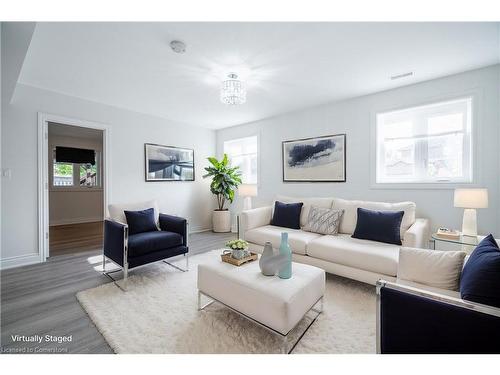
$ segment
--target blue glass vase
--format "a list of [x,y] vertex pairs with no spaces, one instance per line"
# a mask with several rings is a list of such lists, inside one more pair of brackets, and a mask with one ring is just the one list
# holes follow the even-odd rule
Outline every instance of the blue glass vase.
[[292,254],[291,249],[288,243],[288,232],[281,232],[281,241],[280,248],[279,252],[281,257],[284,258],[284,261],[280,268],[278,273],[279,277],[283,279],[287,279],[291,278],[292,274]]

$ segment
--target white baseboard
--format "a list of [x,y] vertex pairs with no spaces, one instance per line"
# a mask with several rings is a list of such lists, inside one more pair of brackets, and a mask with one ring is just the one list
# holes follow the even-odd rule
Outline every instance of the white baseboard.
[[190,229],[189,233],[191,234],[204,232],[211,231],[211,228],[202,228],[190,227]]
[[0,260],[0,269],[4,270],[5,269],[13,268],[33,264],[40,263],[40,256],[37,252],[33,254],[30,254],[5,258]]
[[67,219],[52,221],[50,222],[49,226],[56,226],[67,225],[76,224],[87,223],[104,221],[104,217],[96,217],[92,218],[81,218]]

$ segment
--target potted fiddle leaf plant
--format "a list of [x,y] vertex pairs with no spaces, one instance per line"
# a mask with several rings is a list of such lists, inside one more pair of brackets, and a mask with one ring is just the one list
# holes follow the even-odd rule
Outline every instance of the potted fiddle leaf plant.
[[231,232],[231,219],[229,210],[225,206],[226,202],[232,203],[235,196],[235,191],[242,182],[241,179],[241,173],[238,166],[232,167],[229,164],[229,160],[227,154],[226,153],[220,161],[213,157],[209,157],[208,160],[210,162],[211,166],[204,168],[208,172],[202,178],[212,177],[212,181],[210,185],[210,190],[217,198],[217,209],[214,210],[212,219],[214,232]]

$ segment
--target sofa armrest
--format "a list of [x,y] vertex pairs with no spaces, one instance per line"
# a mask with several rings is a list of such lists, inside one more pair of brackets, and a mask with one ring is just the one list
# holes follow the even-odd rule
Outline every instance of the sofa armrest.
[[405,233],[403,239],[403,244],[405,247],[422,248],[427,249],[429,245],[430,233],[430,225],[428,219],[418,218],[414,223]]
[[244,238],[244,235],[248,230],[262,226],[269,225],[271,221],[272,213],[272,205],[263,207],[242,211],[239,217],[239,234],[240,238]]
[[104,222],[104,235],[103,250],[104,256],[109,258],[116,263],[123,267],[127,256],[126,254],[127,250],[128,232],[128,225],[112,220],[106,219]]
[[167,231],[174,232],[180,234],[183,238],[183,245],[188,247],[188,223],[187,219],[180,217],[159,213],[159,219],[160,229],[163,231]]
[[500,309],[421,289],[379,280],[377,284],[377,353],[500,353]]

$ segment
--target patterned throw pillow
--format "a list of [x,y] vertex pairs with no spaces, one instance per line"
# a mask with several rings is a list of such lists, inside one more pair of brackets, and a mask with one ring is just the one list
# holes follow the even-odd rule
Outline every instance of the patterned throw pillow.
[[341,210],[311,206],[308,216],[307,222],[303,229],[303,230],[320,234],[331,235],[338,234],[340,223],[341,218],[344,212],[343,208]]

